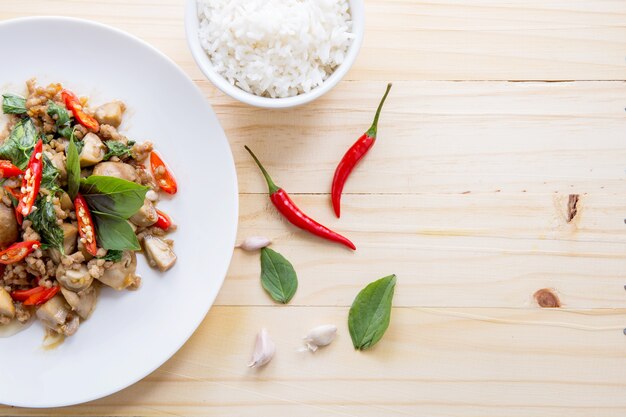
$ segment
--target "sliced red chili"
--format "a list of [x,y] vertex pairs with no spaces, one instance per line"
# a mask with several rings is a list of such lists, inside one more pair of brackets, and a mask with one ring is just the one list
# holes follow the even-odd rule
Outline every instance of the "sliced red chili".
[[80,124],[89,129],[95,132],[99,131],[99,124],[97,120],[92,116],[85,113],[79,99],[73,92],[64,89],[61,93],[63,99],[66,106],[68,110],[72,111],[75,118]]
[[9,193],[10,193],[12,197],[19,201],[21,194],[15,189],[5,185],[3,188]]
[[36,294],[45,290],[47,288],[40,286],[39,286],[26,290],[20,290],[14,291],[10,293],[11,297],[16,301],[25,301],[30,297],[35,294]]
[[74,203],[78,225],[79,233],[82,242],[85,248],[92,256],[96,256],[98,250],[95,231],[95,226],[89,209],[86,201],[82,195],[77,194]]
[[158,218],[157,223],[156,221],[155,226],[163,230],[167,230],[171,227],[172,223],[171,218],[165,213],[158,209],[156,209],[157,214]]
[[18,204],[17,209],[23,216],[28,216],[31,212],[39,192],[42,177],[43,167],[43,141],[40,139],[35,146],[23,178],[22,185],[22,194]]
[[37,306],[43,304],[48,301],[52,298],[59,292],[60,288],[59,286],[52,286],[54,287],[46,288],[40,292],[34,294],[24,301],[24,306]]
[[4,265],[12,264],[18,262],[22,260],[29,254],[41,246],[40,241],[25,241],[23,242],[15,243],[5,250],[0,252],[0,264],[6,264]]
[[[4,189],[17,201],[18,204],[21,198],[21,194],[16,190],[8,186],[4,186]],[[14,206],[14,210],[16,219],[19,225],[21,226],[23,221],[23,217],[21,213],[18,211],[17,206]]]
[[175,194],[177,191],[177,183],[175,178],[173,174],[169,168],[164,162],[160,156],[157,152],[151,152],[150,156],[150,160],[152,172],[160,189],[169,194]]
[[0,160],[0,178],[9,178],[17,176],[23,174],[23,171],[19,168],[14,165],[9,161],[5,160]]

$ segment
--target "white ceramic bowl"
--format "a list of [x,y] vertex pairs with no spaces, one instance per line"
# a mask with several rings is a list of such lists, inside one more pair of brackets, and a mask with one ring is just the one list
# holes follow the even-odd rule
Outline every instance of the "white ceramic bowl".
[[318,87],[309,92],[292,97],[284,98],[273,98],[261,97],[247,92],[235,86],[214,70],[210,60],[201,45],[198,34],[199,30],[199,23],[196,0],[187,0],[185,15],[186,36],[192,54],[197,64],[208,79],[224,93],[240,101],[254,106],[266,108],[286,108],[298,106],[312,101],[331,90],[344,76],[349,70],[356,59],[364,37],[364,0],[349,0],[353,26],[353,31],[356,36],[348,51],[345,61]]

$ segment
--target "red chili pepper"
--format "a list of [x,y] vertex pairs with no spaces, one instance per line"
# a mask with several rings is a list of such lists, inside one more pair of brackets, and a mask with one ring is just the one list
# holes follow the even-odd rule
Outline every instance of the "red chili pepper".
[[[16,190],[8,186],[4,186],[4,188],[18,203],[18,205],[21,198],[21,194]],[[18,224],[21,226],[23,221],[23,217],[22,215],[18,210],[16,205],[14,209],[16,219]]]
[[160,156],[157,152],[151,152],[150,156],[150,160],[152,172],[156,180],[159,187],[165,192],[169,194],[175,194],[177,191],[177,183],[173,174],[169,168],[164,162]]
[[19,168],[14,165],[9,161],[5,160],[0,160],[0,178],[9,178],[17,176],[23,174],[23,171]]
[[379,117],[384,103],[392,85],[393,84],[389,83],[385,93],[381,100],[375,115],[373,123],[367,132],[360,137],[349,149],[345,154],[336,169],[333,179],[331,193],[332,203],[336,216],[340,218],[340,205],[341,197],[344,185],[352,171],[373,145],[375,141],[377,133],[377,126]]
[[99,124],[97,120],[83,111],[83,108],[78,97],[72,92],[64,89],[61,93],[63,99],[68,110],[72,111],[75,118],[80,124],[89,129],[95,132],[99,131]]
[[157,223],[156,221],[155,226],[163,230],[167,230],[171,227],[172,223],[172,222],[169,216],[165,213],[158,209],[156,209],[157,214],[158,218]]
[[59,286],[54,286],[49,288],[44,288],[44,290],[33,294],[27,299],[23,303],[24,306],[37,306],[45,303],[51,299],[59,292],[60,288]]
[[47,288],[46,287],[38,286],[35,287],[27,290],[19,290],[11,292],[10,294],[13,300],[18,301],[25,301],[30,297],[33,295],[43,291]]
[[351,249],[356,250],[355,245],[345,237],[331,230],[312,219],[300,210],[290,198],[288,194],[281,188],[275,185],[270,176],[253,152],[246,145],[245,148],[250,154],[260,169],[264,176],[268,186],[270,199],[279,212],[290,222],[296,226],[313,234],[328,240],[343,244]]
[[22,260],[29,254],[41,246],[40,241],[25,241],[23,242],[15,243],[5,250],[0,252],[0,264],[6,264],[4,265],[12,264],[18,262]]
[[21,194],[16,190],[15,189],[5,185],[3,188],[9,193],[17,200],[19,200],[21,196]]
[[86,201],[82,195],[78,194],[77,195],[74,202],[78,226],[79,234],[85,248],[92,256],[96,256],[98,250],[97,245],[95,231],[95,226],[89,209]]
[[24,216],[28,216],[31,212],[39,192],[42,177],[43,167],[43,141],[40,139],[35,146],[23,178],[22,185],[22,194],[16,210]]

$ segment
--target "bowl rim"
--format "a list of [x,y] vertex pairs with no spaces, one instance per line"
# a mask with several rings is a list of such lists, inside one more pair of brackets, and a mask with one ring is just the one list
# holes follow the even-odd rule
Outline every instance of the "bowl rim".
[[197,12],[197,0],[187,0],[185,7],[185,28],[187,43],[195,62],[203,74],[223,93],[241,102],[260,108],[281,109],[294,107],[306,104],[320,97],[335,87],[351,68],[356,60],[362,45],[365,31],[365,13],[363,0],[348,0],[350,7],[355,37],[347,52],[345,59],[323,83],[309,92],[286,98],[272,98],[257,96],[231,84],[221,75],[214,70],[211,62],[201,45],[198,34],[199,30],[199,20]]

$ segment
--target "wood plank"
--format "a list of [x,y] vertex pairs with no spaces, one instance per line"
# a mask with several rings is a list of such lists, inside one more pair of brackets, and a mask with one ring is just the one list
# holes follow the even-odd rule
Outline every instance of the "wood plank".
[[[247,307],[215,307],[193,338],[177,355],[157,371],[133,387],[96,402],[54,411],[59,415],[169,415],[202,416],[223,415],[246,416],[266,414],[340,416],[418,415],[480,417],[497,416],[617,416],[626,413],[626,400],[622,394],[626,386],[623,377],[626,367],[622,329],[626,321],[626,310],[566,311],[499,309],[431,309],[397,308],[393,310],[391,325],[383,340],[370,352],[353,352],[346,325],[347,308]],[[314,354],[297,352],[300,336],[312,326],[326,322],[338,324],[339,334],[334,344]],[[277,346],[276,358],[265,368],[258,371],[246,369],[255,333],[263,326],[267,327]],[[13,415],[42,415],[40,410],[0,409]]]
[[[431,0],[427,2],[403,0],[366,1],[366,38],[359,58],[347,77],[351,80],[531,80],[624,79],[624,50],[626,46],[626,2],[605,0],[589,2],[576,2],[560,0],[485,0],[468,2],[461,0]],[[93,0],[87,1],[65,0],[21,0],[0,2],[0,16],[4,19],[34,15],[65,15],[90,19],[115,26],[139,36],[167,54],[195,79],[204,79],[186,48],[184,29],[182,24],[184,0]]]
[[[521,192],[622,192],[624,187],[626,152],[623,136],[626,129],[626,82],[535,83],[455,82],[398,82],[392,91],[380,121],[378,142],[345,187],[345,193],[404,193]],[[373,82],[342,83],[331,93],[309,106],[283,111],[270,112],[241,105],[219,95],[212,95],[207,82],[200,84],[212,101],[233,148],[237,165],[241,193],[265,193],[266,187],[257,167],[243,148],[246,143],[257,153],[277,182],[290,192],[305,193],[328,193],[335,167],[347,149],[369,126],[385,84]]]
[[[582,195],[577,205],[578,213],[571,223],[567,222],[568,195],[558,194],[497,194],[431,195],[351,195],[344,197],[345,211],[342,220],[335,219],[326,195],[298,195],[294,199],[315,218],[353,239],[359,249],[354,253],[343,247],[309,235],[287,223],[277,212],[265,195],[241,195],[239,241],[250,235],[267,236],[274,241],[273,248],[282,253],[295,265],[299,278],[299,288],[291,303],[297,305],[349,306],[357,293],[367,282],[392,273],[398,274],[397,306],[524,307],[536,305],[532,296],[540,288],[555,288],[564,306],[575,308],[623,307],[626,300],[624,272],[626,268],[625,195]],[[259,254],[236,250],[224,285],[217,299],[218,305],[269,305],[273,303],[260,286]]]
[[[258,255],[236,251],[229,274],[215,306],[187,345],[161,368],[136,385],[104,399],[79,406],[53,410],[30,410],[0,406],[0,415],[222,416],[297,415],[336,416],[427,416],[613,417],[626,415],[624,350],[626,245],[624,184],[626,171],[624,62],[626,2],[609,0],[575,2],[564,0],[379,0],[366,2],[367,34],[360,56],[344,82],[320,100],[302,108],[273,112],[245,107],[218,92],[196,68],[185,42],[182,0],[24,0],[0,2],[0,19],[34,15],[64,15],[92,19],[131,32],[160,49],[194,78],[217,112],[233,146],[242,194],[239,237],[265,235],[295,264],[300,278],[298,293],[289,306],[274,305],[260,288]],[[365,283],[392,272],[399,275],[391,327],[382,342],[371,352],[353,352],[346,324],[348,306]],[[309,214],[354,239],[360,249],[354,253],[318,240],[286,224],[269,204],[261,177],[242,147],[245,143],[255,149],[275,178]],[[378,144],[347,185],[342,220],[333,218],[327,195],[336,162],[368,124],[387,80],[396,84],[383,113]],[[256,331],[267,326],[279,349],[273,362],[261,371],[246,369]],[[297,352],[302,334],[322,322],[339,326],[338,341],[314,355]],[[554,310],[539,309],[531,296],[539,288],[554,288],[565,308]],[[577,217],[567,223],[568,194],[580,193]],[[475,80],[593,80],[582,82],[500,82]]]

